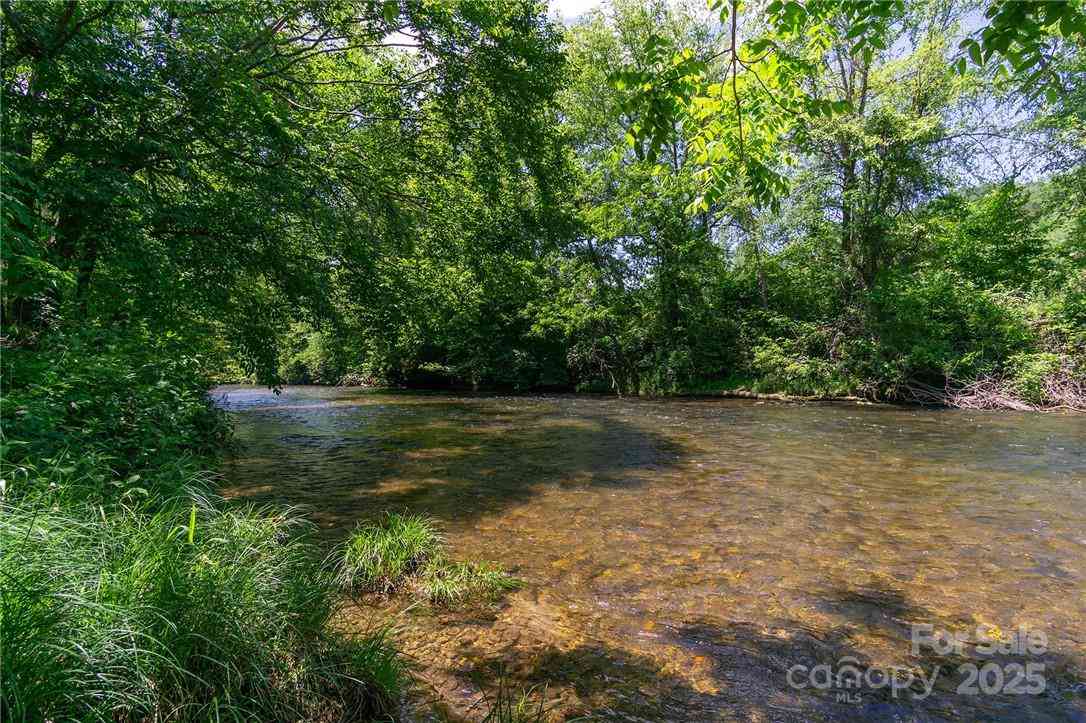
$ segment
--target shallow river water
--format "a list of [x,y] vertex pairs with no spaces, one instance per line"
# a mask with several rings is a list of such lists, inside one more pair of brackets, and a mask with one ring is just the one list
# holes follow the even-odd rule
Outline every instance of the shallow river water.
[[420,681],[407,717],[482,718],[481,695],[492,694],[499,678],[515,688],[537,686],[554,719],[674,721],[731,720],[1086,720],[1086,416],[941,411],[846,405],[794,405],[722,400],[650,400],[576,396],[499,396],[369,392],[343,388],[287,387],[279,397],[264,389],[225,386],[214,391],[234,418],[241,447],[227,470],[226,494],[233,499],[301,505],[331,546],[358,523],[390,509],[424,513],[437,519],[456,557],[498,561],[526,583],[499,603],[446,611],[398,600],[345,612],[348,624],[362,627],[392,616]]

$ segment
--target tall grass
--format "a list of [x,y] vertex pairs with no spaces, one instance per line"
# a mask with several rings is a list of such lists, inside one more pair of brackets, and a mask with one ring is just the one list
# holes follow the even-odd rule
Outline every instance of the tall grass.
[[387,713],[399,693],[403,666],[382,632],[360,640],[343,637],[327,626],[334,611],[336,585],[306,540],[308,525],[292,515],[255,509],[229,513],[198,497],[191,502],[166,502],[153,514],[118,506],[111,510],[19,504],[0,507],[0,668],[3,676],[0,718],[13,721],[64,720],[365,719]]
[[196,492],[212,489],[217,481],[205,473],[228,447],[231,425],[205,394],[209,381],[185,339],[157,337],[143,328],[54,329],[31,344],[4,351],[0,366],[0,480],[0,676],[0,721],[362,720],[387,716],[398,695],[405,672],[384,631],[349,639],[329,625],[340,593],[336,581],[307,539],[311,526],[289,513],[263,509],[230,510]]

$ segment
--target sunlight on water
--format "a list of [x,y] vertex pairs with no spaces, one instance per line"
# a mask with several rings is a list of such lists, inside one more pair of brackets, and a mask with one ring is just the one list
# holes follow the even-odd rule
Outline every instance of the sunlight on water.
[[[358,625],[391,611],[404,617],[403,645],[419,665],[421,696],[469,719],[482,715],[473,705],[503,672],[516,685],[547,684],[555,718],[580,715],[620,720],[1085,719],[1086,707],[1086,417],[819,405],[793,406],[710,400],[630,400],[569,396],[462,396],[376,392],[293,386],[277,397],[263,388],[225,387],[215,391],[236,421],[241,450],[227,472],[227,493],[236,499],[301,504],[333,543],[359,521],[393,508],[425,513],[440,521],[457,556],[500,561],[528,583],[498,606],[437,612],[391,600],[384,609],[351,612]],[[930,695],[871,685],[856,692],[793,685],[788,674],[795,666],[839,665],[845,657],[865,671],[895,668],[936,676]],[[1036,695],[969,693],[959,666],[992,661],[1042,664],[1045,689]],[[977,625],[991,625],[999,636],[1024,627],[1047,636],[1045,652],[990,658],[977,651]],[[910,636],[914,623],[961,635],[964,649],[912,651]]]

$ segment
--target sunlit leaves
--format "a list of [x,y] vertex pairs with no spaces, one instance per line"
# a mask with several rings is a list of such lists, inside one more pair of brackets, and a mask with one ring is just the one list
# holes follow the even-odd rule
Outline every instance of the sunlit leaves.
[[[668,65],[657,63],[640,69],[636,84],[626,83],[634,94],[627,104],[641,121],[633,142],[647,141],[650,155],[674,130],[676,123],[691,121],[699,124],[705,146],[704,163],[727,166],[705,171],[707,184],[701,205],[711,203],[728,183],[740,183],[759,205],[775,205],[783,154],[772,146],[790,131],[802,137],[807,122],[854,110],[846,99],[828,100],[810,92],[801,79],[812,76],[831,47],[844,46],[852,57],[870,67],[877,54],[887,52],[889,26],[904,13],[904,0],[772,0],[762,7],[726,0],[710,0],[709,8],[718,13],[725,30],[738,14],[745,11],[745,27],[759,26],[754,19],[760,16],[764,29],[734,46],[726,31],[712,60],[730,67],[731,81],[709,85],[703,83],[704,68],[678,52],[674,57],[680,59]],[[1052,104],[1058,97],[1059,82],[1048,59],[1058,38],[1082,40],[1086,27],[1081,1],[1053,2],[1017,2],[993,0],[985,12],[986,26],[961,42],[961,56],[952,61],[953,67],[963,74],[970,63],[977,66],[995,65],[1032,94],[1044,92]]]
[[1038,2],[1001,0],[992,3],[985,12],[986,25],[977,32],[962,40],[959,47],[963,54],[955,63],[955,67],[961,74],[966,71],[968,62],[977,67],[994,66],[998,72],[1014,79],[1015,84],[1030,97],[1045,93],[1053,103],[1061,87],[1060,79],[1051,66],[1053,49],[1060,40],[1082,42],[1086,37],[1086,13],[1080,0],[1069,0]]
[[[626,107],[639,121],[630,141],[636,149],[644,139],[650,159],[674,130],[676,122],[691,123],[700,130],[693,144],[703,165],[704,192],[690,210],[702,210],[729,191],[748,195],[757,206],[774,207],[787,188],[779,145],[787,134],[803,131],[803,119],[848,112],[849,102],[812,96],[800,81],[812,75],[833,42],[849,42],[854,52],[866,56],[886,47],[885,34],[888,20],[901,9],[901,2],[846,3],[827,0],[806,3],[774,0],[764,7],[767,29],[751,37],[726,37],[719,42],[727,47],[702,62],[682,51],[673,53],[665,66],[654,53],[658,44],[652,39],[645,51],[651,62],[645,67],[614,74],[615,85],[632,91]],[[739,2],[710,3],[724,21],[733,22],[744,7]],[[713,82],[704,81],[710,61],[723,68],[724,78]],[[851,21],[844,31],[831,21],[843,15]]]
[[[707,63],[688,48],[676,49],[667,39],[656,33],[651,33],[645,40],[637,67],[627,67],[613,73],[608,77],[618,91],[627,91],[622,104],[624,110],[639,119],[631,135],[630,144],[640,156],[652,160],[658,153],[661,145],[674,131],[674,123],[695,93],[707,69]],[[642,140],[647,141],[643,148]]]

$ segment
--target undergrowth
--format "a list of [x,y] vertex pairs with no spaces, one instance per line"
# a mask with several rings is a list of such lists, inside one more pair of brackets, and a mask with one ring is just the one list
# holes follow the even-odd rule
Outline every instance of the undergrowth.
[[291,514],[252,508],[228,512],[197,496],[191,503],[168,501],[152,514],[121,506],[116,509],[6,505],[0,515],[0,629],[4,682],[2,698],[4,720],[197,720],[239,718],[271,720],[368,718],[388,712],[400,689],[404,668],[382,631],[362,640],[344,637],[327,626],[335,608],[336,586],[306,539],[310,525]]
[[177,342],[132,330],[55,331],[3,351],[0,456],[0,721],[366,720],[390,715],[407,674],[385,630],[349,638],[330,625],[339,597],[339,587],[310,538],[312,526],[289,511],[260,508],[234,509],[207,495],[217,481],[209,473],[229,442],[229,425],[204,392],[208,385],[202,361]]

